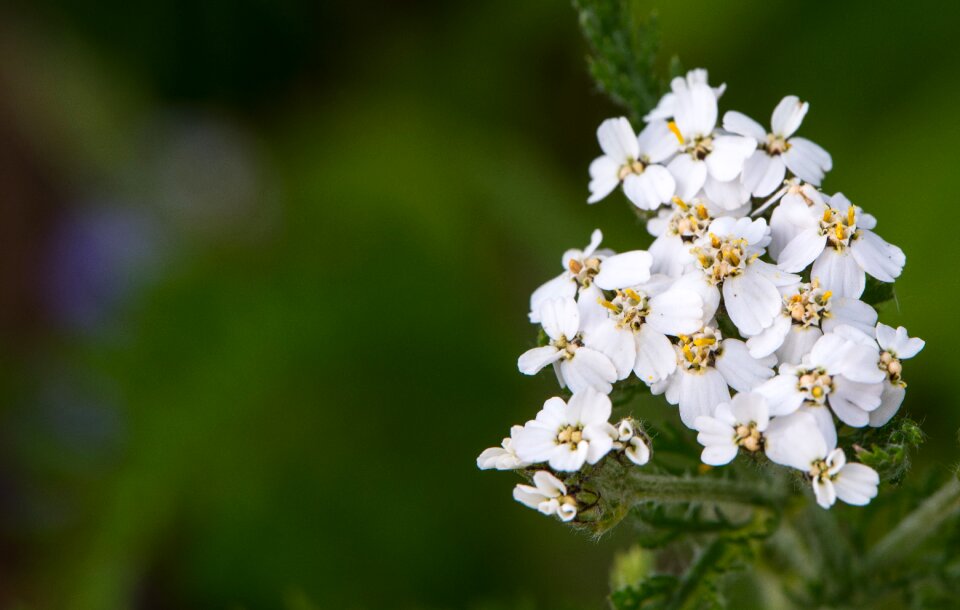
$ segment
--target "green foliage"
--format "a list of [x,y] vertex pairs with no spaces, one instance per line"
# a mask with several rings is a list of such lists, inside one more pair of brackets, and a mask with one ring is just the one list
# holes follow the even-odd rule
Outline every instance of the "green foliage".
[[[609,96],[613,101],[627,110],[633,124],[639,124],[644,114],[654,107],[666,86],[655,76],[654,65],[659,49],[659,30],[655,13],[642,11],[639,0],[574,0],[583,33],[590,46],[589,69],[599,89]],[[671,71],[680,67],[676,60],[671,66]]]
[[896,299],[894,284],[880,281],[868,276],[863,296],[862,294],[861,300],[869,305],[876,306],[890,301]]
[[866,428],[857,430],[854,434],[852,440],[859,461],[875,469],[883,480],[893,483],[899,483],[910,468],[912,454],[926,437],[918,424],[905,416],[894,420],[882,428]]

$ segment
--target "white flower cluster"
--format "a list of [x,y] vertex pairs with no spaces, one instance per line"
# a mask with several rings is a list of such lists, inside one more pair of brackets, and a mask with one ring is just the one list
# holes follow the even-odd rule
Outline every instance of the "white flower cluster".
[[[819,189],[832,157],[815,143],[795,135],[809,108],[795,96],[786,96],[773,110],[770,131],[740,112],[727,112],[718,126],[718,100],[725,88],[710,88],[704,69],[672,81],[671,90],[650,114],[638,136],[626,118],[606,119],[596,132],[603,155],[590,164],[589,203],[600,201],[622,184],[624,195],[639,209],[650,215],[646,228],[655,239],[649,249],[618,253],[600,248],[602,233],[595,229],[587,249],[565,251],[561,261],[563,272],[537,289],[530,299],[529,319],[542,327],[546,343],[522,354],[517,362],[521,372],[532,376],[551,364],[561,387],[573,393],[568,403],[551,397],[535,420],[513,428],[502,448],[488,449],[477,460],[481,468],[514,469],[546,464],[555,472],[573,472],[617,449],[639,465],[650,460],[649,439],[627,419],[616,428],[608,423],[611,412],[609,393],[632,374],[678,408],[682,423],[699,432],[703,462],[714,466],[731,462],[740,450],[765,453],[771,461],[803,471],[812,482],[818,503],[827,508],[838,498],[850,504],[866,504],[877,494],[878,474],[865,465],[848,462],[838,443],[837,425],[882,427],[896,414],[905,396],[901,361],[917,354],[925,343],[879,322],[876,310],[861,300],[868,275],[881,282],[894,282],[906,262],[902,251],[873,232],[877,220],[840,193],[828,196]],[[577,500],[552,473],[542,468],[532,477],[536,486],[517,486],[514,497],[523,503],[566,520],[576,518]]]

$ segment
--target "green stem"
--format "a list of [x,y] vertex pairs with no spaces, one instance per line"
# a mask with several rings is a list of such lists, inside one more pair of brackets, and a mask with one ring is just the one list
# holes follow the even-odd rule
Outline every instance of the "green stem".
[[629,470],[622,479],[623,496],[630,504],[634,505],[652,501],[668,503],[690,503],[705,502],[768,506],[778,505],[784,502],[788,495],[787,490],[780,484],[767,481],[733,481],[709,477],[683,478],[664,475],[646,474],[638,470]]
[[908,515],[870,550],[864,562],[864,570],[869,573],[894,566],[909,558],[910,554],[923,543],[940,532],[940,525],[960,514],[960,481],[953,478]]

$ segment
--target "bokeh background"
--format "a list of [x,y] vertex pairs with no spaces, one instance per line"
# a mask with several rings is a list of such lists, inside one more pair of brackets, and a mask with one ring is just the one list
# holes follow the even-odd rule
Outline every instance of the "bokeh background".
[[[586,167],[597,151],[593,130],[616,111],[588,80],[575,12],[562,0],[457,3],[424,0],[367,2],[39,0],[0,7],[0,557],[0,607],[15,609],[146,609],[601,608],[612,554],[630,542],[621,535],[595,543],[511,501],[512,476],[476,471],[475,455],[531,415],[554,387],[551,378],[522,378],[514,360],[535,338],[525,316],[529,291],[559,271],[559,255],[602,227],[612,248],[631,248],[646,238],[621,195],[588,208]],[[802,133],[832,151],[835,167],[826,184],[878,215],[881,234],[908,252],[907,269],[882,317],[928,339],[926,350],[907,366],[908,409],[930,434],[916,467],[937,477],[958,459],[958,217],[960,60],[958,5],[933,0],[827,3],[719,2],[659,2],[665,61],[674,53],[729,87],[720,107],[744,111],[765,122],[782,95],[794,93],[812,102]]]

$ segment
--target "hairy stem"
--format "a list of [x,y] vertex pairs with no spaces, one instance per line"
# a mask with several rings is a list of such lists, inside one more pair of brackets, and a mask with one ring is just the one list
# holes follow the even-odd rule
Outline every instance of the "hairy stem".
[[670,476],[646,474],[640,471],[627,471],[622,480],[624,495],[631,505],[651,501],[674,503],[720,502],[767,506],[782,504],[788,494],[787,488],[777,482],[770,481],[768,485],[758,485],[756,481],[733,481],[710,477],[682,478]]
[[960,481],[953,478],[903,519],[869,551],[864,563],[864,570],[868,572],[892,567],[909,558],[911,553],[923,543],[938,533],[942,524],[960,514]]

